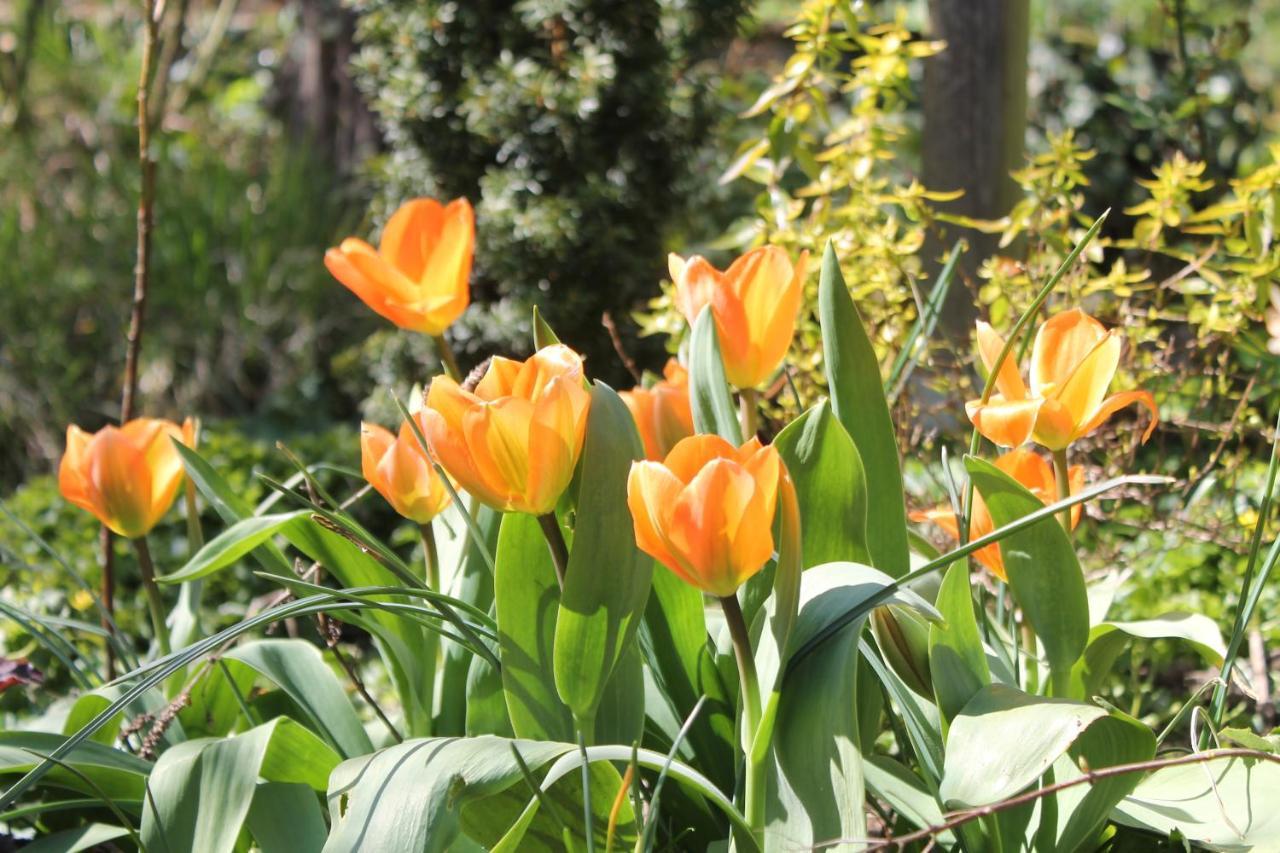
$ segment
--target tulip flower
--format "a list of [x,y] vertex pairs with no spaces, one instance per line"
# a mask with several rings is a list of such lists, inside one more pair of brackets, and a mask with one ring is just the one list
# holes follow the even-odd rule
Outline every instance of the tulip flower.
[[674,359],[670,359],[664,369],[664,379],[647,388],[640,387],[618,394],[631,412],[644,446],[646,459],[661,461],[679,440],[695,434],[689,395],[687,370]]
[[739,389],[753,389],[765,382],[779,367],[791,343],[801,302],[807,252],[801,254],[799,261],[793,266],[784,250],[775,246],[764,246],[744,253],[724,273],[717,270],[703,258],[695,256],[685,260],[675,255],[669,256],[669,269],[676,286],[675,303],[690,323],[695,322],[703,307],[709,304],[713,313],[727,379]]
[[[1116,372],[1123,340],[1115,330],[1106,330],[1098,321],[1076,308],[1053,316],[1042,324],[1037,333],[1032,352],[1029,389],[1011,356],[1006,358],[996,377],[996,393],[985,404],[979,399],[965,405],[970,418],[981,434],[1000,446],[1016,447],[1031,439],[1053,451],[1061,451],[1108,420],[1115,412],[1135,402],[1148,407],[1153,417],[1142,438],[1148,440],[1159,418],[1152,393],[1141,389],[1105,396]],[[987,323],[977,323],[978,353],[990,372],[1005,342]]]
[[[995,465],[1034,494],[1046,506],[1058,499],[1056,478],[1049,464],[1038,454],[1026,448],[1019,448],[1004,454],[995,460]],[[928,510],[912,512],[909,517],[914,521],[934,523],[955,539],[959,538],[958,521],[953,511],[945,506]],[[973,541],[995,531],[994,522],[980,494],[975,490],[973,494],[972,518],[969,527],[969,540]],[[977,561],[1002,580],[1007,579],[999,544],[993,543],[973,553]],[[1078,493],[1084,486],[1084,472],[1081,466],[1071,466],[1068,476],[1069,494]],[[1075,504],[1070,510],[1072,530],[1078,525],[1081,515],[1081,504]]]
[[584,442],[591,393],[584,387],[582,357],[566,346],[560,344],[544,347],[524,362],[495,357],[472,393],[447,376],[433,378],[421,415],[424,432],[434,456],[451,476],[470,494],[497,510],[544,515],[552,511],[571,480]]
[[438,337],[462,314],[469,302],[469,278],[472,264],[474,237],[474,215],[469,201],[460,198],[445,205],[432,199],[422,198],[404,203],[386,223],[377,250],[363,240],[352,237],[326,252],[324,261],[331,274],[376,312],[400,327]]
[[628,499],[637,545],[686,582],[722,599],[733,596],[739,586],[764,567],[774,551],[772,529],[783,463],[773,446],[762,446],[754,436],[738,449],[717,435],[696,435],[680,441],[662,462],[646,461],[632,463],[628,481]]
[[420,525],[427,524],[450,504],[451,495],[421,446],[408,422],[402,424],[397,436],[377,425],[361,423],[361,456],[363,476],[400,515]]
[[62,496],[71,503],[90,512],[116,534],[136,540],[144,536],[157,524],[173,503],[182,482],[184,469],[173,442],[177,440],[190,447],[194,441],[195,422],[188,418],[181,427],[167,419],[138,418],[117,427],[110,424],[92,435],[73,425],[68,427],[66,451],[59,465],[59,486]]

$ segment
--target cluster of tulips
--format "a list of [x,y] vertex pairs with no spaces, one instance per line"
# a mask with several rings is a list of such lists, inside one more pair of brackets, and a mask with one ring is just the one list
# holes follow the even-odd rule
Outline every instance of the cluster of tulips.
[[[399,327],[434,337],[445,372],[433,378],[416,412],[393,433],[376,424],[361,425],[362,475],[399,514],[428,531],[458,491],[497,511],[538,517],[562,585],[568,553],[555,512],[579,465],[593,402],[581,355],[562,343],[547,343],[522,362],[494,355],[481,374],[464,380],[443,334],[468,306],[475,224],[469,202],[419,199],[406,203],[387,222],[377,247],[352,237],[324,256],[329,271],[369,307]],[[701,257],[669,258],[676,304],[691,326],[707,311],[712,318],[726,380],[738,391],[743,442],[739,447],[718,435],[696,434],[687,367],[673,358],[655,383],[620,393],[634,420],[644,455],[632,463],[625,490],[637,546],[683,581],[720,601],[736,647],[745,704],[759,718],[759,696],[736,592],[775,556],[774,521],[792,486],[780,452],[758,438],[758,390],[777,374],[792,343],[802,300],[807,254],[794,261],[779,247],[765,246],[746,252],[723,272]],[[1143,440],[1155,425],[1156,404],[1147,391],[1106,394],[1119,365],[1122,337],[1075,308],[1049,317],[1036,332],[1027,383],[1000,335],[986,323],[977,324],[978,353],[988,372],[995,372],[994,387],[966,409],[981,434],[1007,451],[995,461],[997,466],[1048,504],[1083,488],[1082,468],[1068,466],[1068,447],[1127,405],[1140,402],[1154,415]],[[193,425],[143,418],[90,435],[72,425],[60,471],[61,493],[119,535],[136,541],[157,639],[164,650],[164,614],[144,538],[174,502],[184,471],[174,443],[195,444]],[[966,530],[948,507],[912,513],[915,521],[934,523],[955,537],[975,539],[993,531],[992,517],[976,494]],[[1002,579],[1005,573],[998,544],[977,551],[977,560]],[[1078,504],[1063,520],[1069,529],[1079,520]],[[1030,446],[1033,442],[1050,451],[1052,465]],[[751,813],[754,793],[748,778],[746,799]]]

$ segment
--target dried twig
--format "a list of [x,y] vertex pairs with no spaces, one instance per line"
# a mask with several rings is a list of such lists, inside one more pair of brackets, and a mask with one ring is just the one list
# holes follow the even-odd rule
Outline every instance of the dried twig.
[[634,360],[626,351],[622,341],[616,324],[608,310],[602,313],[601,322],[608,334],[615,350],[623,364],[638,386],[643,382],[643,376]]

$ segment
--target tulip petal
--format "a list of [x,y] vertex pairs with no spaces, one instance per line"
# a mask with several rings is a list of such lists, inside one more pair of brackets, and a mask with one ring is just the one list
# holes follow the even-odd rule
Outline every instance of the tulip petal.
[[738,258],[724,274],[722,285],[713,292],[712,301],[727,379],[738,388],[752,388],[762,383],[777,369],[790,345],[801,298],[802,280],[783,249],[775,246],[765,246],[751,251]]
[[1030,449],[1020,447],[1001,455],[994,461],[997,467],[1025,487],[1043,501],[1052,502],[1056,497],[1054,474],[1050,465],[1041,455]]
[[1108,332],[1080,363],[1064,384],[1055,395],[1055,399],[1065,407],[1070,416],[1074,431],[1101,405],[1119,364],[1122,341],[1114,332]]
[[1001,395],[994,395],[985,406],[977,400],[966,402],[966,411],[970,419],[981,434],[998,445],[1005,447],[1018,447],[1029,439],[1036,424],[1038,415],[1044,401],[1038,399],[1018,400],[1007,400]]
[[484,400],[494,400],[500,397],[512,394],[516,382],[524,363],[499,356],[493,356],[490,360],[484,375],[476,386],[475,393],[478,398]]
[[442,375],[433,378],[428,390],[425,402],[427,408],[440,414],[450,429],[460,430],[465,413],[482,402],[482,398],[464,389],[453,379]]
[[1133,390],[1118,393],[1103,400],[1099,406],[1077,430],[1076,437],[1088,434],[1103,424],[1116,412],[1134,403],[1138,403],[1144,406],[1151,412],[1152,418],[1141,439],[1144,443],[1149,439],[1159,421],[1159,414],[1153,395],[1147,390]]
[[143,463],[149,472],[151,480],[151,501],[148,519],[148,528],[154,526],[168,511],[173,504],[184,477],[184,468],[174,442],[183,442],[183,429],[171,421],[159,421],[157,428],[143,452]]
[[712,302],[713,295],[722,285],[724,274],[718,270],[703,257],[695,255],[684,261],[678,256],[673,254],[669,256],[669,268],[675,287],[674,302],[677,309],[683,314],[691,327],[704,307]]
[[97,515],[100,497],[87,476],[87,464],[86,449],[91,440],[92,435],[71,424],[67,429],[66,450],[59,464],[59,489],[64,499],[76,506]]
[[117,534],[132,539],[145,535],[149,530],[152,482],[141,451],[120,429],[109,426],[95,434],[86,449],[88,478],[100,501],[96,509],[100,519]]
[[664,531],[668,529],[670,516],[684,485],[660,463],[644,461],[632,463],[627,482],[628,506],[632,516],[637,547],[657,560],[687,583],[698,586],[700,581],[673,549]]
[[1043,396],[1047,386],[1061,387],[1067,382],[1080,364],[1105,337],[1106,331],[1102,324],[1079,309],[1072,309],[1055,315],[1043,323],[1038,331],[1034,342],[1031,363],[1031,396]]
[[450,475],[468,494],[493,507],[504,511],[509,509],[510,494],[491,486],[475,465],[472,454],[464,437],[461,418],[456,426],[450,424],[440,410],[426,407],[421,413],[421,422],[424,434],[435,458]]
[[541,514],[553,510],[557,499],[571,481],[584,441],[590,397],[575,376],[561,376],[550,380],[546,390],[533,406],[528,431],[528,478],[524,493],[530,512]]
[[651,390],[640,387],[631,390],[619,392],[619,396],[630,412],[643,445],[646,459],[654,461],[661,461],[663,457],[657,435],[655,412],[655,395]]
[[772,518],[765,519],[760,501],[753,500],[756,490],[755,481],[741,465],[726,459],[715,459],[706,465],[682,491],[672,511],[669,534],[673,549],[684,557],[699,576],[699,586],[706,592],[721,597],[733,594],[741,583],[763,567],[773,553]]
[[377,252],[412,281],[420,281],[426,266],[431,247],[439,242],[445,210],[438,201],[428,198],[417,198],[409,201],[400,206],[385,224]]
[[[1085,481],[1085,472],[1083,466],[1070,466],[1068,473],[1069,495],[1075,495],[1083,490]],[[1083,504],[1077,503],[1071,507],[1071,526],[1073,530],[1077,527],[1082,516]]]
[[[1020,374],[1014,352],[1010,352],[1002,363],[996,378],[996,388],[1007,400],[1024,400],[1027,396],[1026,387]],[[976,329],[976,338],[979,355],[989,374],[1005,345],[1005,339],[986,322],[978,321]]]
[[497,401],[476,406],[464,415],[462,427],[467,446],[471,453],[475,468],[492,492],[505,495],[504,505],[517,507],[528,486],[531,460],[529,456],[530,425],[534,409],[533,404],[523,398],[505,397]]
[[683,483],[688,483],[710,462],[716,459],[737,459],[737,449],[725,439],[715,434],[702,434],[691,436],[679,442],[666,457],[663,464]]

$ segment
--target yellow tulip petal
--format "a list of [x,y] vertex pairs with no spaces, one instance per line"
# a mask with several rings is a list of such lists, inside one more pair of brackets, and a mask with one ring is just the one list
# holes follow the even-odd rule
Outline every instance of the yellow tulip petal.
[[98,495],[87,475],[86,449],[93,436],[73,424],[67,428],[66,449],[59,465],[59,489],[62,496],[69,502],[96,515]]
[[[669,533],[671,543],[698,575],[700,588],[713,595],[724,597],[734,593],[741,582],[761,568],[772,553],[771,523],[760,523],[760,510],[751,511],[756,485],[749,473],[738,464],[725,459],[715,459],[707,464],[682,491],[672,511]],[[745,538],[741,543],[735,541],[740,534]],[[753,522],[744,529],[743,520]]]
[[530,465],[535,463],[529,456],[530,425],[533,414],[533,404],[523,398],[505,397],[497,401],[476,406],[467,412],[463,419],[462,430],[476,470],[492,492],[505,495],[504,504],[515,507],[528,486]]
[[716,459],[737,459],[737,449],[722,437],[712,434],[693,435],[679,442],[666,457],[663,464],[683,483],[688,483],[710,462]]
[[[1083,466],[1070,466],[1068,473],[1069,495],[1075,495],[1083,490],[1085,481],[1085,472]],[[1082,515],[1083,504],[1076,504],[1071,507],[1071,526],[1074,530],[1078,525]]]
[[998,445],[1005,447],[1018,447],[1029,439],[1037,422],[1037,416],[1044,401],[1036,399],[1024,400],[1006,400],[1002,395],[994,395],[985,406],[976,400],[966,403],[966,410],[970,419],[981,434]]
[[529,474],[525,491],[526,501],[533,508],[528,511],[540,514],[553,510],[557,500],[571,481],[585,438],[585,430],[590,398],[576,377],[562,376],[551,380],[547,390],[533,406],[528,439]]
[[1149,391],[1141,390],[1134,390],[1117,393],[1103,400],[1099,406],[1078,429],[1075,437],[1086,435],[1099,427],[1116,412],[1134,403],[1138,403],[1144,406],[1150,411],[1152,418],[1144,432],[1142,439],[1144,443],[1149,439],[1159,421],[1159,415],[1153,395]]
[[684,485],[659,462],[633,462],[629,473],[627,486],[628,504],[632,517],[637,547],[657,560],[686,582],[696,586],[698,581],[685,562],[675,553],[665,532],[668,528],[671,513]]
[[469,494],[490,506],[503,510],[507,509],[510,496],[506,491],[493,488],[476,466],[464,435],[461,421],[455,427],[449,423],[442,412],[433,408],[426,408],[421,413],[421,424],[433,456],[460,486]]
[[655,426],[655,395],[648,389],[638,387],[629,391],[618,392],[620,397],[630,412],[643,446],[646,459],[654,461],[661,461],[663,457],[661,446],[658,442]]
[[151,480],[139,448],[117,428],[109,426],[98,432],[90,442],[86,451],[88,477],[101,501],[97,508],[101,520],[116,533],[127,538],[138,538],[150,531]]
[[693,256],[685,261],[672,254],[669,258],[669,267],[675,287],[674,301],[677,308],[684,316],[690,325],[694,323],[704,307],[712,302],[713,295],[721,286],[724,275],[701,256]]
[[[1007,400],[1021,400],[1027,397],[1026,387],[1020,374],[1014,353],[1010,352],[1006,357],[996,378],[996,388]],[[1003,337],[987,323],[981,321],[977,323],[976,339],[980,357],[987,371],[990,372],[1006,343]]]
[[1047,461],[1039,454],[1027,448],[1017,448],[995,459],[995,466],[1014,479],[1042,500],[1047,497],[1051,500],[1056,499],[1053,470]]
[[1043,396],[1046,386],[1062,387],[1067,382],[1080,364],[1105,336],[1106,332],[1102,324],[1079,309],[1072,309],[1053,316],[1043,323],[1038,331],[1034,342],[1031,363],[1031,396]]
[[1122,341],[1114,332],[1108,332],[1080,363],[1054,397],[1067,409],[1075,428],[1084,423],[1101,405],[1119,364]]

